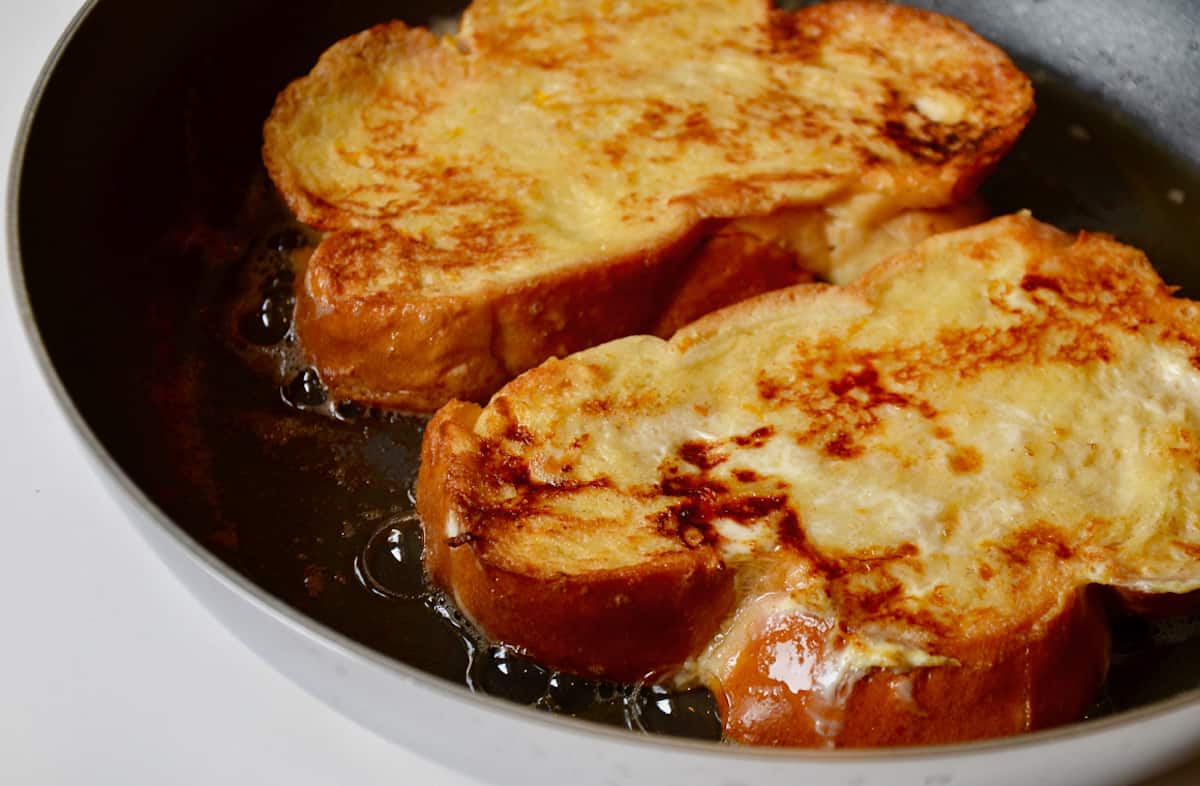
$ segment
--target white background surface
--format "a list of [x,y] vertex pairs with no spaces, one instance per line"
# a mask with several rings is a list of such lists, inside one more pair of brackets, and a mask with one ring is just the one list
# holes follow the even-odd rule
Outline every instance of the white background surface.
[[[108,498],[48,392],[19,325],[6,264],[0,280],[0,408],[5,418],[0,444],[0,631],[0,784],[318,784],[466,786],[477,783],[381,739],[341,717],[274,672],[228,633],[160,565]],[[39,68],[79,4],[78,0],[0,1],[0,183],[7,182],[9,155],[21,112]],[[1200,783],[1200,760],[1152,785],[1182,786]]]

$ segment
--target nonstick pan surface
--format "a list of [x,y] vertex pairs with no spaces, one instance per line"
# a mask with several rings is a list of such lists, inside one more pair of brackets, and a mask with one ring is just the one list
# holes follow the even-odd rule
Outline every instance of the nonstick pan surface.
[[[320,385],[284,357],[288,284],[281,259],[306,240],[275,202],[258,159],[262,125],[276,93],[337,39],[394,16],[416,24],[455,15],[460,4],[427,2],[214,2],[183,7],[128,0],[95,2],[51,72],[26,127],[13,182],[18,265],[41,344],[71,402],[114,463],[179,528],[235,572],[300,613],[387,656],[470,690],[614,726],[705,739],[717,739],[720,728],[707,693],[591,682],[555,674],[478,639],[449,604],[423,586],[412,498],[423,421],[327,400]],[[918,2],[965,20],[1012,55],[1036,83],[1039,114],[983,191],[996,214],[1022,209],[1063,228],[1105,231],[1146,251],[1166,280],[1200,298],[1200,82],[1200,5],[1184,1],[1151,3],[1042,1],[1006,3]],[[1116,627],[1112,677],[1088,717],[1101,718],[1195,691],[1200,681],[1200,628],[1193,619],[1155,626],[1127,619]],[[232,303],[248,291],[264,300],[267,318],[248,326]],[[278,385],[268,369],[285,369]]]

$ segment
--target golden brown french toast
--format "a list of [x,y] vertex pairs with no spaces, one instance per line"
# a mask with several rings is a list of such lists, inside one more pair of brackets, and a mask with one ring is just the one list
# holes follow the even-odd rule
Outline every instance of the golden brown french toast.
[[[1033,111],[1031,85],[1004,54],[959,23],[926,11],[861,0],[845,0],[792,12],[772,10],[769,0],[524,0],[475,0],[453,39],[391,22],[334,44],[310,73],[283,90],[264,129],[264,162],[295,216],[324,233],[299,287],[295,328],[302,345],[335,396],[430,412],[452,397],[482,400],[510,378],[541,361],[624,335],[670,329],[734,297],[801,280],[810,267],[834,276],[843,264],[855,270],[938,228],[963,225],[972,212],[940,213],[963,202],[1019,134]],[[716,254],[724,277],[706,278]],[[707,243],[722,230],[740,241]],[[740,217],[754,219],[752,228],[726,226]],[[721,285],[731,279],[742,282],[734,294]],[[769,238],[770,248],[744,240]]]
[[1024,214],[931,238],[843,288],[814,283],[769,293],[706,316],[670,338],[629,337],[540,365],[502,388],[485,408],[454,401],[435,415],[426,432],[418,488],[428,570],[486,633],[556,667],[628,680],[646,675],[707,684],[719,699],[727,738],[750,743],[845,746],[945,742],[1015,733],[1078,719],[1104,679],[1109,654],[1105,597],[1123,592],[1133,607],[1164,596],[1194,602],[1200,585],[1200,304],[1174,297],[1140,252],[1102,235],[1068,236]]

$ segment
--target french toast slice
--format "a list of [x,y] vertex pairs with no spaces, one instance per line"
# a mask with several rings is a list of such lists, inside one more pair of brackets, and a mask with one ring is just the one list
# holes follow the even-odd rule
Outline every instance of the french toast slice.
[[418,488],[429,573],[485,632],[559,668],[626,679],[667,677],[711,686],[722,709],[727,738],[751,743],[844,746],[946,742],[1016,733],[1078,719],[1102,682],[1108,663],[1107,596],[1195,598],[1200,585],[1200,304],[1174,297],[1140,252],[1103,235],[1069,236],[1021,214],[933,237],[843,287],[814,283],[768,293],[704,317],[670,338],[629,337],[545,363],[510,382],[484,408],[455,401],[432,418],[425,436]]
[[[801,280],[809,268],[861,267],[936,229],[970,221],[969,214],[939,212],[962,203],[1019,134],[1033,112],[1032,86],[1004,54],[959,23],[933,13],[863,0],[844,0],[791,12],[772,10],[769,0],[648,0],[595,3],[588,0],[475,0],[452,39],[391,22],[334,44],[312,71],[282,91],[264,128],[263,162],[295,216],[324,234],[301,280],[294,325],[302,347],[335,396],[429,412],[454,397],[481,401],[510,378],[544,360],[621,336],[654,331],[663,334],[734,296],[722,283],[737,280],[737,296]],[[755,228],[731,227],[736,242],[707,242],[738,218],[754,219]],[[768,224],[773,245],[749,244]],[[714,254],[723,276],[708,280]]]

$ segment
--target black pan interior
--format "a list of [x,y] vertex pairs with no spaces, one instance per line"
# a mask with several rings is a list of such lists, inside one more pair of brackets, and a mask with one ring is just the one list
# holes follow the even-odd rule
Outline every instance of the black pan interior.
[[[53,365],[86,421],[120,465],[170,517],[237,571],[304,613],[391,656],[440,677],[546,709],[656,732],[715,738],[720,731],[707,694],[591,683],[553,673],[478,641],[447,604],[422,586],[411,496],[422,422],[330,406],[318,386],[294,382],[282,393],[230,349],[223,306],[231,286],[250,270],[272,266],[295,237],[267,194],[259,161],[260,128],[276,93],[336,39],[391,17],[418,23],[461,10],[456,3],[361,0],[226,0],[181,4],[104,0],[94,6],[57,65],[34,116],[17,189],[20,259],[36,321]],[[997,213],[1030,207],[1037,217],[1068,229],[1103,230],[1146,250],[1167,280],[1200,297],[1200,137],[1200,5],[1189,2],[1126,3],[1119,0],[1030,0],[1005,4],[936,0],[923,4],[964,19],[1008,50],[1035,79],[1040,113],[984,191]],[[1139,706],[1200,685],[1200,642],[1191,619],[1158,626],[1120,619],[1112,678],[1093,716]],[[285,280],[267,295],[287,294]]]

